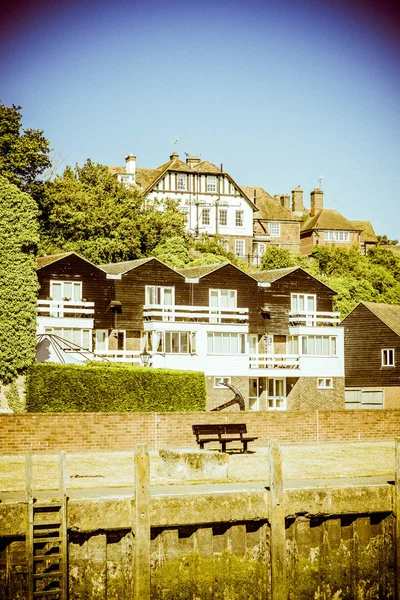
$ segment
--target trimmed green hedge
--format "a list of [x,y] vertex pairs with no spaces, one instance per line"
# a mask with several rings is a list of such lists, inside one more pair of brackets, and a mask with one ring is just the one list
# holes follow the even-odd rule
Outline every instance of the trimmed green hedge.
[[44,363],[37,363],[30,368],[27,379],[27,412],[177,412],[204,411],[206,406],[205,373],[198,372],[169,370],[117,365],[91,366],[63,365]]

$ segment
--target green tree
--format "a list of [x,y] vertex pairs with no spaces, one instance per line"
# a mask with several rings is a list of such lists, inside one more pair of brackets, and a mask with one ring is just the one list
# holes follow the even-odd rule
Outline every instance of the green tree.
[[266,250],[261,263],[261,270],[269,270],[296,266],[300,266],[309,270],[312,270],[313,266],[313,261],[299,253],[294,253],[287,249],[279,247],[275,245],[269,245]]
[[38,211],[36,203],[30,195],[22,192],[14,185],[9,183],[4,177],[0,177],[0,213],[2,217],[0,221],[0,383],[9,383],[26,370],[34,362],[36,341],[36,306],[38,286],[35,255],[38,242]]
[[180,213],[175,202],[167,201],[162,211],[159,206],[145,207],[144,197],[138,189],[128,189],[114,178],[105,166],[93,163],[89,158],[83,167],[77,166],[73,169],[67,167],[62,176],[58,176],[47,186],[43,202],[41,225],[42,236],[41,253],[55,253],[63,251],[76,251],[95,263],[104,263],[128,260],[150,255],[156,246],[173,237],[185,235],[184,215]]
[[154,248],[152,255],[171,267],[182,268],[188,263],[188,243],[181,237],[172,237]]
[[0,172],[9,182],[15,184],[22,190],[32,195],[36,200],[40,199],[43,189],[43,182],[39,177],[52,165],[49,157],[50,143],[43,135],[43,131],[32,129],[21,130],[22,122],[21,106],[8,107],[0,103]]

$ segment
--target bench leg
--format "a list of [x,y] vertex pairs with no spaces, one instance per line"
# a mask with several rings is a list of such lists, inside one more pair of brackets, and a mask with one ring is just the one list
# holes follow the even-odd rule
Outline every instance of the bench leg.
[[221,443],[222,448],[222,452],[225,453],[226,453],[226,442],[222,440],[220,443]]
[[247,452],[248,442],[245,440],[243,440],[243,453]]
[[204,449],[204,442],[200,441],[199,443],[200,445],[200,449]]

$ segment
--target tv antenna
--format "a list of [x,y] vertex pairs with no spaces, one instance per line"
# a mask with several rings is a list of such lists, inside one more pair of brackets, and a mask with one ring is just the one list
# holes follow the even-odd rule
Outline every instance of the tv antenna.
[[179,141],[180,140],[176,139],[172,141],[172,145],[174,145],[175,146]]
[[318,177],[317,180],[319,183],[319,189],[322,189],[322,183],[325,178],[325,176],[322,176],[322,175]]

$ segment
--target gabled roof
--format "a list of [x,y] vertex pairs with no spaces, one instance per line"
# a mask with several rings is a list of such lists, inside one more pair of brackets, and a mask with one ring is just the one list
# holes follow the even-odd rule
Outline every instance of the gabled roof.
[[302,221],[301,217],[297,216],[290,210],[278,203],[267,191],[260,187],[252,186],[242,186],[241,188],[254,203],[254,192],[256,192],[255,199],[255,203],[257,210],[253,216],[253,220],[274,221]]
[[301,227],[301,233],[312,230],[331,230],[354,231],[360,231],[361,229],[348,220],[336,210],[328,209],[322,209],[317,212],[315,216],[310,217],[305,221]]
[[116,263],[104,264],[100,267],[109,274],[116,275],[126,273],[152,260],[158,260],[153,257],[138,259],[134,260]]
[[73,251],[62,253],[59,254],[39,257],[37,257],[37,270],[39,270],[62,259],[71,255],[75,256],[100,270],[105,270],[100,266],[96,265],[90,261]]
[[[374,302],[361,301],[358,306],[363,305],[369,310],[385,324],[395,333],[400,337],[400,306],[382,303],[372,303]],[[354,312],[357,308],[356,306],[352,312]]]
[[182,269],[180,269],[177,271],[188,279],[199,279],[212,273],[226,266],[230,266],[239,271],[241,273],[251,278],[249,279],[255,279],[251,274],[247,273],[235,265],[234,265],[228,261],[214,264],[195,267],[189,267]]
[[250,274],[261,283],[272,283],[298,270],[302,271],[323,285],[328,289],[337,294],[338,292],[332,288],[320,279],[316,277],[301,267],[299,266],[293,266],[284,268],[269,270],[255,271]]
[[370,221],[363,221],[353,220],[350,221],[355,228],[361,230],[360,237],[360,242],[377,242],[377,238],[374,231],[373,227]]

